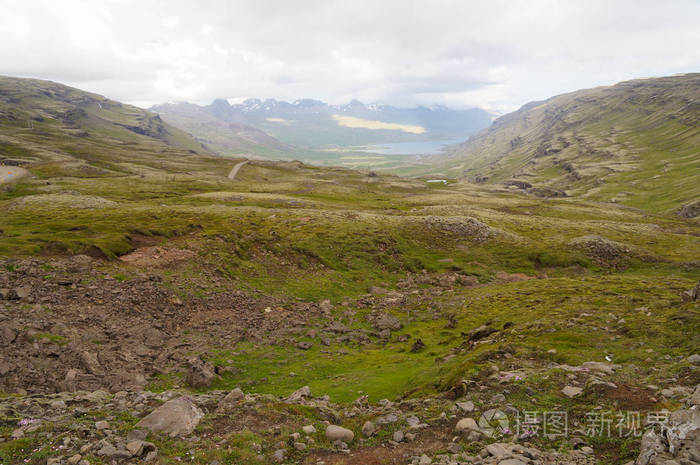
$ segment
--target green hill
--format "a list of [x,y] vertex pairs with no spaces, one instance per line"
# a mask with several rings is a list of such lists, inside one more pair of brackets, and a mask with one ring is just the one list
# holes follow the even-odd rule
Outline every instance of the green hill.
[[556,195],[565,190],[568,195],[613,202],[655,211],[673,211],[700,199],[700,74],[694,73],[668,77],[627,81],[608,87],[599,87],[556,96],[544,101],[529,103],[517,111],[499,118],[489,127],[455,148],[444,163],[438,164],[434,172],[492,184],[509,184],[515,188],[532,185],[540,195]]
[[97,95],[52,82],[30,79],[0,77],[0,163],[32,164],[32,171],[37,174],[60,174],[76,176],[117,175],[132,174],[139,171],[134,165],[160,166],[197,153],[208,154],[208,149],[184,132],[167,124],[156,114]]

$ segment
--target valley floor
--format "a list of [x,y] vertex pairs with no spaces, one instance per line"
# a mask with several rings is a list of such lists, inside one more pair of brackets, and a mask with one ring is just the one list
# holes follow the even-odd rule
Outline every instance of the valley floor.
[[4,257],[0,262],[0,464],[215,463],[399,464],[462,463],[486,464],[627,463],[658,446],[658,458],[638,464],[697,461],[697,441],[640,434],[676,411],[666,422],[676,432],[700,422],[696,405],[700,403],[698,290],[700,245],[697,221],[574,199],[542,199],[465,184],[445,185],[338,169],[321,169],[294,162],[249,161],[230,181],[231,162],[213,157],[194,160],[187,172],[165,160],[165,167],[129,166],[139,174],[78,177],[70,165],[39,165],[29,177],[0,190],[0,251]]

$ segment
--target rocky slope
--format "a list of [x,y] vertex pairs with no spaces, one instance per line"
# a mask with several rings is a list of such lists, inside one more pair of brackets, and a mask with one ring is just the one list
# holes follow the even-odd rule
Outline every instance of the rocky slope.
[[[700,73],[628,81],[612,86],[578,91],[527,104],[517,111],[499,118],[488,128],[454,149],[447,162],[437,168],[450,176],[465,177],[474,182],[500,184],[525,190],[531,189],[534,194],[544,196],[571,195],[619,203],[646,209],[677,211],[697,200],[700,195],[700,150]],[[687,206],[685,215],[696,211]]]

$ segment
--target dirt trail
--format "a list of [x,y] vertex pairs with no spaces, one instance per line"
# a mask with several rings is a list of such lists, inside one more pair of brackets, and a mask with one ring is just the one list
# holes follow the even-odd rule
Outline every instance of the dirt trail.
[[234,166],[228,176],[228,179],[233,180],[234,180],[239,171],[241,167],[247,163],[248,163],[248,159],[244,161],[240,162]]
[[29,172],[21,167],[0,165],[0,184],[11,182],[29,174]]

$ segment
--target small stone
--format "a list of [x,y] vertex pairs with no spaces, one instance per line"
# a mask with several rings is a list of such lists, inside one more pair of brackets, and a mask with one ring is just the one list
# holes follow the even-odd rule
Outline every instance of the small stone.
[[525,463],[520,460],[516,459],[506,459],[508,460],[503,460],[498,462],[498,465],[526,465]]
[[226,395],[223,400],[230,403],[236,402],[243,399],[245,395],[241,389],[237,387],[236,387]]
[[129,442],[137,440],[143,441],[147,438],[148,434],[148,430],[144,429],[136,429],[129,431],[126,438],[127,442]]
[[354,434],[351,430],[335,425],[329,425],[326,429],[325,433],[328,440],[332,441],[336,441],[351,442],[354,438]]
[[471,401],[467,401],[465,402],[457,402],[456,405],[465,413],[470,413],[474,411],[475,407],[473,402]]
[[284,461],[286,457],[287,451],[286,449],[277,449],[273,454],[273,459],[277,462],[282,462]]
[[101,421],[97,421],[95,424],[95,428],[98,430],[102,430],[109,429],[110,426],[108,422],[103,420]]
[[362,432],[365,437],[370,437],[375,433],[376,429],[375,425],[370,421],[366,421],[362,427]]
[[50,407],[54,409],[64,409],[66,408],[66,404],[65,401],[61,400],[55,400],[50,403]]
[[585,455],[591,455],[594,453],[594,449],[589,446],[584,446],[579,450]]
[[135,440],[127,443],[126,446],[127,450],[134,456],[138,457],[142,455],[144,447],[144,442],[140,440]]
[[418,465],[428,465],[432,464],[432,459],[425,454],[422,454],[418,462]]
[[396,431],[395,431],[392,437],[394,442],[396,442],[398,443],[403,441],[404,439],[404,432],[400,430]]
[[572,398],[577,396],[582,393],[583,389],[579,387],[569,386],[565,386],[560,392],[569,398]]
[[486,446],[486,450],[490,455],[495,457],[498,458],[503,457],[508,452],[505,447],[501,444],[497,443],[493,443]]
[[463,418],[456,424],[455,429],[457,432],[470,431],[476,431],[479,429],[477,424],[475,420],[471,418]]
[[453,442],[447,445],[446,449],[447,451],[452,454],[457,454],[461,453],[463,449],[461,445]]
[[414,416],[411,416],[405,419],[408,425],[412,428],[416,428],[419,427],[420,423],[420,419],[418,417]]
[[384,415],[376,419],[376,423],[379,425],[383,425],[390,424],[394,423],[398,421],[398,417],[396,414],[390,413],[391,414]]
[[302,451],[306,449],[306,444],[301,442],[294,442],[294,448],[299,451]]
[[316,433],[316,430],[314,426],[312,425],[307,425],[302,428],[302,429],[305,434],[310,435]]
[[72,456],[67,460],[67,461],[69,465],[76,465],[81,461],[82,457],[80,454],[76,454]]
[[302,386],[304,387],[300,388],[291,394],[287,399],[287,400],[292,402],[297,401],[299,401],[303,399],[311,396],[311,392],[309,387],[307,386]]

